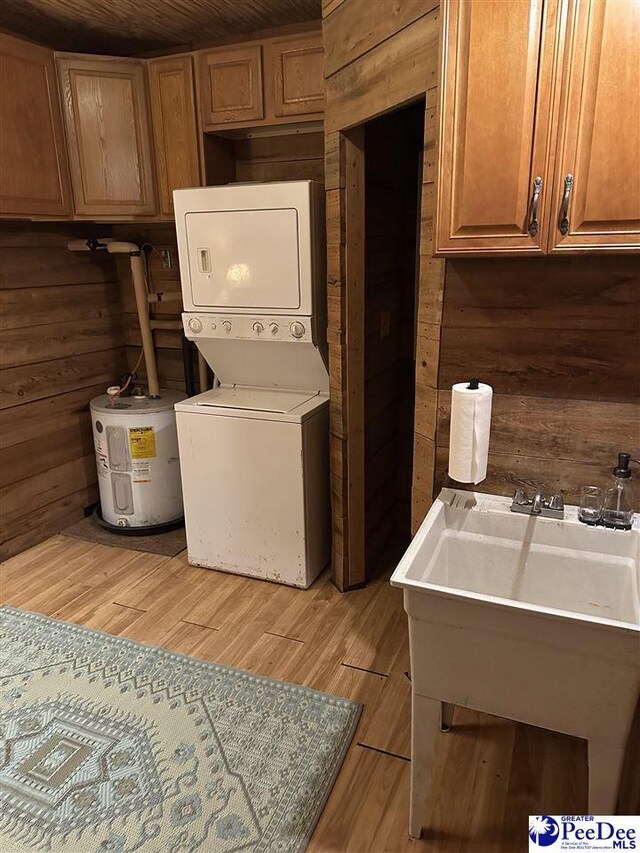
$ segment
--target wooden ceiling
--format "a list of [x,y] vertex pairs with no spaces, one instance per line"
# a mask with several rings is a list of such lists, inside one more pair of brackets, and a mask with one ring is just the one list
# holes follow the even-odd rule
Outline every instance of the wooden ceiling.
[[314,20],[321,19],[321,0],[0,0],[0,28],[60,50],[94,53],[131,55],[219,40],[240,34]]

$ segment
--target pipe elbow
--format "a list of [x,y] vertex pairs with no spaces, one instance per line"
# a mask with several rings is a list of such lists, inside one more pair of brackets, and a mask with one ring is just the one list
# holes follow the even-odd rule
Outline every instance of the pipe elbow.
[[111,241],[107,247],[108,252],[112,254],[140,254],[140,247],[135,243],[116,241]]

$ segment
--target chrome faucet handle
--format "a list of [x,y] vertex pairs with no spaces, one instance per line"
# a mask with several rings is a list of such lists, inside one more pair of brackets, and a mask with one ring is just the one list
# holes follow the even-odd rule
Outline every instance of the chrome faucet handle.
[[564,509],[564,504],[562,496],[559,494],[554,494],[549,498],[548,503],[548,508],[552,510],[563,511]]
[[526,493],[523,489],[517,489],[514,494],[513,503],[519,505],[523,506],[528,504],[529,500]]

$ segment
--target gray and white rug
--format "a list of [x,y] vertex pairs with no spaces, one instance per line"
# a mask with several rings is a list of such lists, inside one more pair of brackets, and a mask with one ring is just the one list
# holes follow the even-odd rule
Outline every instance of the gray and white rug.
[[304,850],[352,739],[361,709],[359,703],[149,646],[5,606],[0,609],[0,849],[5,853],[44,851],[83,853],[286,853]]

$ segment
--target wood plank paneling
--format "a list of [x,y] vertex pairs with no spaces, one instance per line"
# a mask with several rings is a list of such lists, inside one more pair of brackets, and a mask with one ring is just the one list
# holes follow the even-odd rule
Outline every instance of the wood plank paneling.
[[269,162],[323,159],[323,135],[321,131],[300,134],[249,138],[236,140],[236,159],[241,162]]
[[235,145],[236,165],[236,177],[238,181],[313,180],[323,183],[324,178],[323,135],[320,131],[286,136],[261,137],[250,139],[237,140]]
[[59,359],[81,354],[107,350],[122,345],[123,341],[115,318],[104,317],[79,321],[73,320],[34,327],[15,328],[3,332],[0,342],[0,368],[12,367],[32,364],[41,360],[45,353],[49,359]]
[[324,165],[322,159],[311,160],[263,162],[257,163],[236,163],[236,173],[238,181],[257,181],[261,182],[295,180],[312,180],[322,183],[324,172]]
[[325,126],[327,133],[352,127],[417,98],[437,83],[438,12],[434,10],[363,55],[359,61],[351,63],[326,79],[326,89]]
[[494,387],[491,441],[487,479],[476,488],[481,491],[509,494],[517,487],[538,487],[562,492],[566,502],[578,503],[581,484],[606,484],[618,452],[627,450],[636,456],[640,434],[640,360],[638,356],[638,332],[640,328],[640,274],[634,258],[622,256],[535,259],[468,259],[447,262],[439,381],[436,490],[443,484],[447,465],[450,394],[450,385],[467,377],[471,364],[475,375]]
[[59,429],[51,429],[46,435],[23,441],[10,447],[0,450],[0,466],[2,470],[2,485],[9,485],[48,471],[52,468],[76,459],[78,455],[84,456],[93,452],[90,410],[86,405],[80,416],[69,426]]
[[447,261],[446,302],[444,308],[443,324],[452,327],[503,329],[564,329],[637,331],[640,326],[640,264],[635,256],[614,255],[600,256],[595,255],[586,262],[582,257],[461,259]]
[[38,473],[26,479],[0,487],[0,500],[2,507],[3,528],[11,535],[17,535],[20,531],[20,527],[25,517],[62,498],[74,494],[79,488],[86,488],[96,483],[95,456],[93,449],[83,456],[81,448],[74,459]]
[[117,272],[112,256],[68,252],[66,242],[95,232],[93,227],[32,225],[19,228],[7,224],[0,228],[2,287],[0,294],[0,514],[0,553],[4,558],[35,543],[83,516],[83,508],[97,500],[97,482],[88,404],[90,399],[116,380],[124,367],[123,338],[117,300]]
[[[0,370],[0,409],[46,398],[54,394],[64,393],[79,388],[94,386],[99,383],[103,383],[104,387],[114,382],[123,368],[121,351],[113,349],[33,364]],[[41,356],[46,359],[46,352]]]
[[70,494],[54,500],[44,506],[23,514],[15,524],[10,522],[6,528],[3,523],[4,535],[8,537],[0,543],[0,560],[4,560],[29,548],[82,518],[84,514],[84,508],[93,504],[98,500],[98,487],[96,482],[88,486],[82,487]]
[[34,288],[14,288],[0,289],[0,312],[2,333],[12,329],[31,328],[67,322],[73,320],[77,322],[103,320],[107,322],[113,311],[117,308],[119,295],[117,286],[113,282],[95,284],[66,285]]
[[322,15],[324,19],[329,15],[338,7],[342,4],[346,2],[346,0],[321,0],[322,8]]
[[[12,250],[4,253],[0,267],[0,287],[18,288],[49,287],[55,285],[84,284],[114,281],[113,258],[106,253],[75,253],[67,251],[66,244],[62,246],[6,246]],[[85,236],[84,232],[70,232],[69,240]]]
[[496,392],[501,393],[576,399],[625,400],[638,395],[637,334],[633,331],[520,329],[473,329],[442,326],[440,379],[441,387],[446,388],[467,378],[470,370],[493,386]]
[[317,20],[322,14],[321,0],[192,0],[187,3],[174,0],[154,0],[152,14],[142,14],[140,7],[128,0],[101,0],[89,6],[85,0],[30,0],[29,4],[3,4],[0,25],[8,30],[62,50],[128,55],[137,55],[183,45],[187,49],[194,44],[237,37],[238,33],[247,33]]
[[324,13],[323,29],[325,45],[325,76],[329,77],[367,52],[429,12],[437,8],[439,4],[438,0],[398,0],[383,7],[385,14],[378,14],[380,7],[372,14],[371,0],[352,0],[332,7]]
[[508,454],[489,452],[487,476],[483,482],[475,486],[458,484],[448,478],[446,473],[448,462],[448,447],[437,447],[435,478],[438,490],[445,485],[493,494],[512,496],[515,490],[521,488],[533,493],[538,488],[542,489],[546,495],[561,493],[566,504],[579,504],[581,487],[585,485],[605,485],[611,477],[611,471],[617,458],[599,457],[590,462],[560,460],[550,457],[545,458],[514,453]]
[[[637,402],[606,402],[590,400],[494,394],[492,408],[491,452],[499,454],[511,454],[554,459],[563,464],[570,464],[576,461],[588,463],[603,459],[606,466],[613,467],[619,449],[635,447],[640,437],[640,420]],[[441,390],[438,394],[438,447],[448,448],[451,393]],[[602,429],[595,427],[599,424],[605,425]]]
[[[23,442],[43,437],[49,434],[75,425],[87,415],[87,400],[103,392],[104,384],[92,386],[52,396],[23,405],[17,413],[12,407],[0,410],[0,451]],[[21,417],[15,417],[18,412]]]

